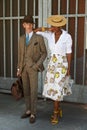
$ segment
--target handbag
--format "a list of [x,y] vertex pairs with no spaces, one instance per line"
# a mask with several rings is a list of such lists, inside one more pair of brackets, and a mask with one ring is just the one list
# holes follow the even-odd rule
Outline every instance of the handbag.
[[72,87],[74,83],[74,82],[73,78],[72,80],[70,76],[66,76],[65,79],[64,86],[63,90],[64,90],[63,94],[65,95],[69,95],[72,94]]
[[22,78],[21,77],[17,77],[19,78],[12,84],[11,89],[11,93],[13,97],[17,100],[22,99],[20,98],[24,97],[23,88]]

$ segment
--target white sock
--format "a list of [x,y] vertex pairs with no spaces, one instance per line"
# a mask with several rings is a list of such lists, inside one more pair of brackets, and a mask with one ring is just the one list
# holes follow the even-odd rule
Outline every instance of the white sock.
[[30,114],[30,110],[28,110],[27,109],[26,114]]

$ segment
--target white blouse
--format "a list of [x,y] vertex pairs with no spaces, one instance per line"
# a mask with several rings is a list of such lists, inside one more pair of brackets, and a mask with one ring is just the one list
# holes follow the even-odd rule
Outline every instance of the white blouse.
[[62,33],[59,38],[57,42],[55,44],[55,36],[53,32],[46,31],[44,32],[39,32],[38,30],[37,34],[40,34],[48,40],[48,43],[51,54],[59,54],[64,56],[68,53],[72,53],[72,39],[70,34],[68,33],[66,33],[68,32],[62,29]]

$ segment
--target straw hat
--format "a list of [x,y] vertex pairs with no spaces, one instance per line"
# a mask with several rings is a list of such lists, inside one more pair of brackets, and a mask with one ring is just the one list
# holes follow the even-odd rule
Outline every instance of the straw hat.
[[60,15],[54,15],[50,17],[48,17],[47,22],[47,23],[53,26],[58,27],[64,26],[67,22],[66,18],[64,16]]

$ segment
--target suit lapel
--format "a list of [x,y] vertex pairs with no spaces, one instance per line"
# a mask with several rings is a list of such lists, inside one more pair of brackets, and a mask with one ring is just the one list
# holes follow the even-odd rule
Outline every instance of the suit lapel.
[[30,42],[28,46],[30,46],[30,45],[35,43],[36,39],[35,41],[36,37],[36,34],[34,33],[31,38],[29,42]]

